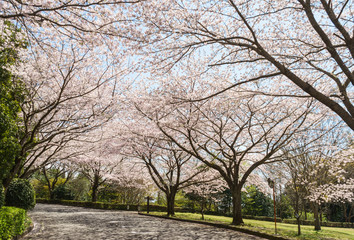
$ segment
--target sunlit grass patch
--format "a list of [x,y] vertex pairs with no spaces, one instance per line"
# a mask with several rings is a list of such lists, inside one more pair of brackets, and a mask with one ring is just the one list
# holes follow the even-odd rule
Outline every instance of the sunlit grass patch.
[[[293,239],[337,239],[350,240],[354,239],[354,229],[350,228],[320,227],[323,229],[320,231],[315,231],[314,226],[302,225],[301,228],[301,236],[297,236],[297,225],[293,224],[281,223],[277,223],[277,231],[279,235]],[[263,221],[251,219],[244,219],[245,225],[239,227],[270,234],[274,234],[274,222]],[[231,224],[232,218],[230,217],[209,215],[205,215],[205,221],[212,222],[227,224]],[[178,211],[174,217],[177,218],[202,221],[201,218],[201,214],[191,213],[179,213]],[[164,212],[150,212],[150,214],[162,216],[167,214]]]

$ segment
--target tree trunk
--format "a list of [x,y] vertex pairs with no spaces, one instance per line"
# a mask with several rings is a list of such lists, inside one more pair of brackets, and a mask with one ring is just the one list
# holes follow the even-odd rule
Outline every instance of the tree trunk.
[[232,212],[233,222],[232,220],[232,225],[241,225],[244,223],[242,217],[241,197],[241,188],[239,187],[235,187],[237,188],[233,189],[232,196],[233,207]]
[[99,185],[99,176],[95,174],[94,179],[92,186],[92,202],[96,202],[97,200],[97,193]]
[[354,204],[353,203],[348,205],[349,210],[349,214],[348,212],[346,219],[346,223],[347,221],[348,223],[352,221],[351,220],[354,216],[353,212],[354,208]]
[[92,189],[92,197],[91,201],[94,202],[98,201],[97,200],[97,187],[93,186]]
[[315,230],[321,230],[321,228],[319,216],[319,207],[317,203],[313,203],[314,220]]
[[175,214],[174,208],[175,202],[175,198],[176,192],[175,190],[171,190],[171,192],[167,193],[166,192],[167,206],[167,215],[170,216],[174,216]]
[[162,200],[161,199],[161,193],[159,190],[158,192],[157,195],[158,193],[157,198],[157,204],[160,205],[161,205]]
[[50,179],[47,174],[45,167],[43,167],[42,171],[44,176],[47,183],[47,185],[49,193],[49,199],[52,200],[54,199],[54,195],[53,192],[56,182],[54,178],[52,183],[51,185]]
[[50,188],[48,188],[49,194],[50,201],[51,200],[55,199],[54,198],[53,190]]
[[204,220],[204,202],[202,199],[201,210],[202,220]]
[[17,176],[19,171],[20,171],[21,165],[21,159],[23,159],[19,156],[15,158],[15,162],[14,165],[9,173],[5,179],[3,179],[2,184],[6,191],[9,185],[13,179]]
[[300,216],[298,215],[297,219],[296,217],[298,228],[298,236],[302,235],[301,234],[301,229]]

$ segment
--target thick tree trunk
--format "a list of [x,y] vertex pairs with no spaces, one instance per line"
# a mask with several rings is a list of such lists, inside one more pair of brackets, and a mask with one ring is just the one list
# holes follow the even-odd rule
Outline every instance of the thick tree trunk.
[[321,230],[320,220],[319,215],[319,207],[317,203],[313,203],[314,220],[314,222],[315,230]]
[[158,192],[157,195],[158,193],[157,198],[157,204],[160,205],[161,205],[162,200],[161,199],[161,193],[159,190]]
[[11,182],[18,174],[20,170],[21,166],[21,157],[16,157],[15,160],[14,166],[12,168],[10,172],[6,178],[2,180],[2,184],[6,191],[8,187]]
[[174,205],[175,207],[175,199],[176,191],[172,190],[170,193],[166,193],[167,205],[167,215],[170,216],[174,216],[175,214]]
[[53,190],[50,188],[48,190],[49,192],[49,196],[50,200],[53,200],[54,198]]
[[240,225],[244,223],[242,217],[241,197],[241,189],[240,187],[236,187],[238,188],[233,189],[232,194],[233,207],[232,212],[233,222],[232,220],[232,225]]
[[47,174],[45,167],[44,166],[42,172],[44,176],[47,183],[48,190],[49,192],[49,196],[50,200],[53,200],[54,199],[54,195],[53,192],[56,182],[56,181],[54,178],[52,183],[51,184],[50,179]]
[[99,177],[100,176],[96,175],[95,174],[94,179],[92,186],[92,202],[96,202],[97,200],[97,195],[99,184]]
[[94,202],[98,201],[97,200],[97,187],[93,187],[92,190],[92,197],[91,201]]

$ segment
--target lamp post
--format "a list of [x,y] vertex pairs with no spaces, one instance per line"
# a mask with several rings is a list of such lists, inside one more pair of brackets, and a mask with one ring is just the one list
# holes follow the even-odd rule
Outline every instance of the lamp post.
[[274,210],[274,214],[275,230],[275,234],[277,234],[276,218],[276,208],[275,193],[275,184],[274,180],[273,180],[269,178],[268,179],[268,183],[269,187],[273,189],[273,196]]

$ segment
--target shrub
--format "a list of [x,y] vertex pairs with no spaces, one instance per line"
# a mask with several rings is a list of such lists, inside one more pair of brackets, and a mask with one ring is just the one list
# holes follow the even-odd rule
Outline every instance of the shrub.
[[28,180],[22,179],[14,179],[10,184],[7,190],[5,197],[5,202],[7,206],[12,206],[20,208],[27,210],[34,208],[35,204],[35,195],[34,190],[32,186]]
[[[258,220],[267,221],[274,221],[274,217],[262,216],[254,216],[254,219]],[[277,222],[281,222],[282,221],[278,216],[277,218]]]
[[26,228],[26,211],[23,209],[12,207],[3,207],[0,211],[0,239],[4,240],[8,240],[12,239],[16,236],[18,236],[22,234]]
[[71,190],[64,185],[60,185],[54,189],[53,192],[53,197],[54,199],[63,200],[72,200],[74,199],[74,195]]
[[4,190],[2,185],[0,183],[0,209],[1,209],[5,202],[5,195]]

